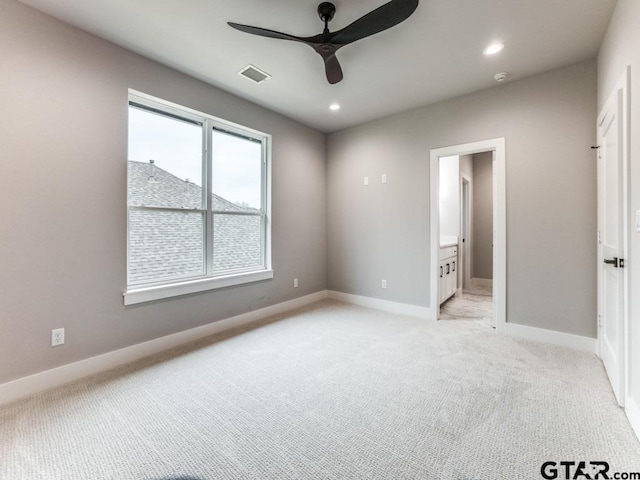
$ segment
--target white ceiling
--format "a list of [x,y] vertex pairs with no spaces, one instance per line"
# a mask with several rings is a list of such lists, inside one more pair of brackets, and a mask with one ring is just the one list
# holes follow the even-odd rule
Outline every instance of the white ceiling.
[[[422,0],[413,16],[396,27],[343,48],[337,54],[344,72],[344,80],[336,85],[327,84],[321,57],[306,45],[245,34],[226,25],[227,20],[302,36],[310,36],[321,32],[323,26],[316,12],[318,0],[20,0],[24,3],[101,37],[325,132],[330,132],[377,118],[496,85],[493,76],[504,70],[510,73],[507,82],[596,56],[616,0]],[[388,0],[332,0],[338,9],[329,30],[338,30]],[[250,63],[272,75],[272,79],[257,85],[236,73]],[[494,57],[484,57],[482,51],[491,41],[502,41],[506,48]],[[337,112],[329,112],[328,105],[337,101],[343,108]]]

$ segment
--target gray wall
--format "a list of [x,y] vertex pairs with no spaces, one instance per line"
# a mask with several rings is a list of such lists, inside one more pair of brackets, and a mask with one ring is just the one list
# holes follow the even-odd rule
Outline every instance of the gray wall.
[[[11,0],[0,0],[0,42],[2,49],[0,84],[0,133],[1,137],[0,214],[0,383],[30,374],[321,290],[326,289],[326,172],[324,135],[295,122],[73,28]],[[122,294],[126,285],[126,206],[127,88],[139,90],[273,135],[273,262],[274,280],[124,308]],[[51,328],[66,327],[66,345],[50,348]],[[300,278],[300,288],[292,289],[292,277]]]
[[493,279],[493,160],[493,152],[484,152],[473,156],[473,239],[473,274],[475,278]]
[[[500,137],[506,137],[507,293],[507,321],[580,335],[595,337],[595,299],[596,165],[589,147],[595,139],[596,91],[596,64],[591,60],[522,80],[509,82],[490,89],[382,119],[332,134],[328,138],[328,287],[333,290],[429,307],[429,149]],[[378,177],[382,173],[388,173],[389,183],[362,187],[362,176]],[[380,289],[380,278],[387,278],[388,289]]]
[[471,182],[473,179],[473,155],[459,155],[459,167],[461,176],[466,176]]
[[631,194],[630,217],[630,239],[627,265],[630,281],[629,301],[630,305],[629,319],[630,349],[629,396],[635,401],[636,409],[640,403],[640,233],[633,229],[635,212],[640,209],[640,51],[638,47],[640,43],[640,3],[636,0],[618,0],[616,7],[598,57],[598,111],[603,107],[610,93],[627,65],[631,65],[631,75],[630,96],[631,100],[630,145],[630,190]]

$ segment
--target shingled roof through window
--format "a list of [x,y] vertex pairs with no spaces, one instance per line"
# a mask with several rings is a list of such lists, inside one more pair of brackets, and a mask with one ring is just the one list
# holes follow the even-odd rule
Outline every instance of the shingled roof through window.
[[[165,211],[131,210],[129,216],[129,283],[133,285],[196,276],[204,274],[204,228],[203,213],[188,210],[201,209],[202,188],[194,183],[179,178],[151,163],[128,161],[128,205],[177,209],[185,209],[185,211]],[[261,244],[261,218],[258,209],[238,205],[213,193],[211,199],[213,210],[224,214],[214,214],[214,238],[213,253],[214,273],[250,268],[259,269],[262,265]]]

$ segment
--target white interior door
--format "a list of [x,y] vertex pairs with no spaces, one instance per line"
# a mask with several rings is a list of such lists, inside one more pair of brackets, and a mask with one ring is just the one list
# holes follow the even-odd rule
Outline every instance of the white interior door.
[[624,403],[625,391],[625,297],[624,252],[625,252],[626,176],[625,131],[627,123],[625,117],[626,90],[616,88],[606,104],[598,119],[598,267],[598,332],[599,352],[618,402],[622,407]]

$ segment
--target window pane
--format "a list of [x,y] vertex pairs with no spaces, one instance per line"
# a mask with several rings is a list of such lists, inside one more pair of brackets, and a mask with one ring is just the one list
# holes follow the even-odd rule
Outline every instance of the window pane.
[[129,214],[129,284],[150,283],[169,279],[200,275],[204,274],[204,214],[199,212],[181,212],[143,211],[131,210]]
[[214,268],[215,272],[241,269],[258,268],[263,266],[261,251],[262,239],[262,220],[260,216],[248,215],[216,214],[214,218],[214,235],[213,256]]
[[[233,206],[255,209],[259,211],[262,206],[261,178],[262,172],[262,143],[252,140],[216,130],[213,130],[212,136],[212,191],[218,198],[224,200],[219,202],[219,210],[225,211],[234,210]],[[214,210],[217,208],[214,200]]]
[[202,208],[202,126],[135,107],[129,106],[128,203],[133,206],[149,206],[179,208]]

